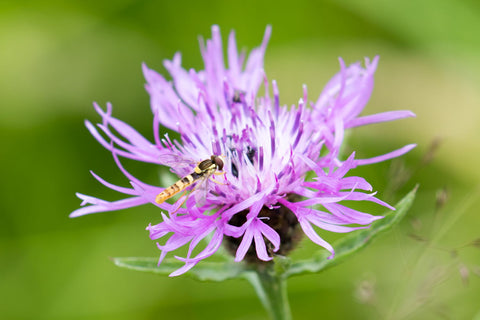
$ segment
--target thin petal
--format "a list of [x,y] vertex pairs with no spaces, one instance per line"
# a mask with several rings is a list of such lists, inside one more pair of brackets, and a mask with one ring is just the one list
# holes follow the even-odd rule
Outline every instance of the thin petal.
[[417,116],[412,112],[407,110],[399,110],[397,111],[393,111],[381,113],[360,117],[353,119],[347,123],[345,127],[348,128],[356,127],[376,123],[383,122],[392,121],[409,117],[413,117]]
[[302,228],[306,235],[315,243],[325,248],[326,249],[330,252],[331,252],[331,256],[328,258],[332,258],[334,254],[334,250],[332,246],[327,242],[320,237],[318,235],[314,230],[310,224],[306,219],[303,219],[299,221]]
[[254,234],[253,230],[252,230],[248,227],[243,236],[243,238],[237,250],[235,258],[235,262],[238,262],[242,260],[245,256],[247,252],[251,245]]
[[410,144],[401,148],[386,154],[379,156],[367,159],[358,159],[354,162],[358,165],[364,165],[381,162],[384,161],[401,156],[416,147],[416,144]]
[[115,211],[141,205],[148,203],[148,201],[142,198],[138,197],[129,198],[120,200],[112,202],[103,201],[99,204],[95,204],[87,207],[78,209],[72,212],[69,216],[71,218],[77,217],[88,214],[95,213],[111,211]]
[[268,255],[266,248],[265,242],[261,233],[258,229],[254,233],[254,235],[255,247],[258,258],[264,261],[269,261],[273,259],[273,258]]

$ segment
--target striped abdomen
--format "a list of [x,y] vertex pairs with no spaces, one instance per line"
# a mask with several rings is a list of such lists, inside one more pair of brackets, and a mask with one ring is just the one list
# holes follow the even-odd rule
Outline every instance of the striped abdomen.
[[160,204],[172,197],[186,188],[191,185],[196,181],[202,176],[202,174],[198,174],[194,172],[195,173],[193,173],[182,178],[182,179],[178,181],[174,184],[168,187],[158,194],[155,199],[156,203]]

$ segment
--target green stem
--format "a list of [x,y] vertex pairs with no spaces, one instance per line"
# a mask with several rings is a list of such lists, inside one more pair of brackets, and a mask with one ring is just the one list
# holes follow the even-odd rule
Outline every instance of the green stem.
[[291,313],[288,300],[286,278],[281,274],[276,274],[272,268],[268,268],[264,270],[256,270],[253,272],[249,272],[245,275],[254,288],[263,305],[273,320],[291,320]]

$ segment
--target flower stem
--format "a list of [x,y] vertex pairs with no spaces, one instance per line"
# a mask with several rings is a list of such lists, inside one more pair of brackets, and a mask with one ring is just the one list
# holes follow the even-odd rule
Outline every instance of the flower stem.
[[246,277],[254,288],[259,298],[272,319],[275,320],[291,320],[291,313],[287,293],[287,287],[286,278],[281,274],[276,274],[273,268],[267,268],[261,270],[257,269],[253,272],[249,272]]

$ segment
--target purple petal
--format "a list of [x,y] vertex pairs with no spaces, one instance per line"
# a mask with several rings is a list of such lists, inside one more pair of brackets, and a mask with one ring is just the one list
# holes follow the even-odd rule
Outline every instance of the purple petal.
[[265,243],[262,234],[257,229],[255,232],[254,230],[254,235],[255,247],[257,255],[259,259],[265,261],[269,261],[273,259],[273,258],[269,256],[267,252]]
[[235,262],[238,262],[242,260],[245,256],[252,242],[253,236],[254,236],[254,232],[251,228],[247,228],[243,236],[243,238],[237,250],[235,258]]
[[178,276],[185,273],[195,266],[198,262],[199,261],[191,261],[187,263],[184,266],[173,272],[169,275],[169,277],[173,277]]
[[274,247],[273,251],[275,252],[279,250],[281,240],[279,234],[271,227],[261,221],[261,219],[257,219],[256,225],[257,229],[261,232],[261,234],[271,242]]
[[409,117],[413,117],[417,116],[412,112],[407,110],[400,110],[398,111],[393,111],[381,113],[360,117],[353,119],[347,123],[345,127],[348,128],[356,127],[371,124],[390,121],[401,119]]
[[[227,53],[225,58],[219,26],[212,26],[212,37],[200,43],[205,68],[199,71],[182,67],[180,52],[163,63],[173,80],[168,82],[165,77],[142,65],[153,116],[153,143],[126,123],[112,116],[112,105],[108,102],[104,111],[96,102],[94,107],[102,119],[98,126],[86,121],[86,127],[97,141],[112,153],[116,165],[130,182],[131,188],[117,186],[92,173],[95,178],[106,187],[129,196],[129,198],[111,202],[79,194],[83,205],[91,205],[72,212],[71,217],[97,212],[117,210],[149,203],[168,212],[160,212],[161,222],[147,227],[151,239],[164,239],[157,245],[160,251],[159,264],[173,250],[188,246],[186,257],[175,257],[186,264],[170,275],[176,276],[186,272],[200,261],[214,254],[227,236],[241,239],[234,261],[242,261],[254,242],[257,258],[271,261],[270,242],[274,252],[278,251],[282,240],[268,218],[258,216],[263,208],[275,209],[282,205],[294,213],[305,233],[311,240],[334,254],[332,246],[317,234],[316,228],[338,233],[348,232],[367,227],[371,222],[383,218],[349,208],[340,201],[370,201],[391,209],[390,205],[376,198],[374,193],[364,193],[374,188],[362,177],[352,176],[349,171],[358,166],[387,160],[404,154],[415,146],[411,144],[387,154],[367,159],[355,159],[355,152],[344,161],[340,157],[347,128],[415,116],[410,111],[394,111],[359,117],[372,93],[378,57],[348,66],[339,58],[340,70],[326,85],[316,101],[309,104],[306,85],[302,86],[301,98],[291,107],[281,104],[277,81],[269,82],[264,69],[264,56],[271,33],[271,27],[267,26],[260,46],[255,48],[247,55],[245,50],[239,53],[233,30],[229,35]],[[222,156],[223,164],[215,163],[223,177],[216,179],[213,175],[207,180],[196,179],[187,189],[193,196],[181,198],[173,205],[168,203],[156,204],[155,197],[164,189],[141,181],[125,169],[119,157],[168,167],[179,176],[186,176],[194,172],[202,178],[208,175],[198,172],[199,163],[213,155]],[[248,209],[245,222],[239,226],[229,225],[233,216]],[[172,141],[167,134],[162,134],[163,127],[177,131],[180,139]],[[296,202],[287,201],[294,194],[306,198]],[[324,211],[311,208],[323,204]],[[262,84],[266,93],[257,93]],[[204,247],[199,243],[208,241]]]
[[[77,217],[88,214],[95,213],[120,210],[141,205],[148,203],[148,201],[139,197],[134,197],[111,202],[104,201],[99,199],[98,203],[87,207],[78,209],[72,212],[69,216],[71,218]],[[82,197],[84,195],[77,194],[78,197]]]
[[331,258],[334,256],[334,250],[332,246],[327,242],[320,237],[318,235],[313,229],[309,222],[305,219],[303,219],[299,221],[302,228],[302,229],[309,238],[315,243],[323,247],[328,250],[331,254],[332,255],[328,258]]
[[384,161],[401,156],[416,147],[416,144],[410,144],[401,148],[386,154],[379,156],[367,159],[359,159],[355,160],[356,165],[365,165]]
[[122,187],[112,184],[106,181],[97,175],[92,171],[89,172],[94,176],[95,180],[96,179],[105,186],[109,188],[118,192],[131,195],[137,195],[137,192],[133,189]]

